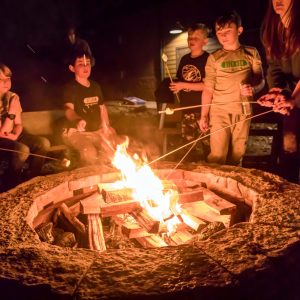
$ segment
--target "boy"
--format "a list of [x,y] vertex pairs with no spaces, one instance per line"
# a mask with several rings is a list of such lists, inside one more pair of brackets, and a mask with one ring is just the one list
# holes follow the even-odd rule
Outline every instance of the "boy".
[[114,151],[111,141],[115,132],[110,126],[107,110],[104,104],[102,92],[100,86],[94,81],[89,79],[93,62],[93,57],[91,57],[89,52],[75,51],[72,56],[70,61],[69,70],[74,73],[75,77],[73,81],[66,85],[64,92],[64,103],[65,117],[69,122],[68,127],[64,129],[63,136],[64,142],[78,151],[80,155],[80,159],[83,164],[92,164],[100,162],[101,154],[112,156]]
[[[207,131],[210,124],[210,142],[211,152],[208,157],[208,162],[223,164],[227,163],[235,165],[239,164],[245,152],[250,124],[250,120],[245,120],[251,113],[251,108],[249,103],[241,103],[241,101],[249,102],[254,93],[258,92],[263,88],[264,84],[262,65],[259,54],[255,48],[246,46],[240,45],[239,40],[239,36],[243,31],[240,17],[235,11],[218,18],[215,24],[216,35],[222,48],[209,55],[205,70],[206,76],[204,81],[205,87],[202,96],[202,104],[215,104],[202,107],[201,118],[199,122],[200,128],[203,132]],[[221,130],[227,126],[228,128]]]
[[[23,133],[23,129],[21,117],[22,109],[18,95],[10,91],[11,87],[11,81],[12,71],[5,65],[0,63],[0,145],[1,148],[14,150],[19,152],[9,152],[12,153],[11,165],[8,170],[4,175],[4,181],[6,189],[13,187],[20,181],[20,178],[25,162],[28,158],[31,152],[41,155],[46,155],[50,146],[48,139]],[[43,163],[43,158],[31,156],[31,158],[29,167],[26,174],[28,179],[39,174]]]
[[[208,43],[208,29],[203,23],[198,23],[190,26],[188,29],[188,36],[187,41],[190,52],[182,57],[178,66],[177,75],[178,81],[170,84],[170,90],[175,93],[179,93],[180,104],[182,107],[193,106],[201,104],[201,98],[204,87],[203,80],[205,76],[205,67],[207,59],[209,55],[203,48]],[[199,135],[199,128],[197,122],[200,116],[201,108],[196,108],[184,110],[182,125],[182,136],[188,141],[197,138]],[[204,146],[206,151],[208,150],[208,146],[202,145],[201,148]]]

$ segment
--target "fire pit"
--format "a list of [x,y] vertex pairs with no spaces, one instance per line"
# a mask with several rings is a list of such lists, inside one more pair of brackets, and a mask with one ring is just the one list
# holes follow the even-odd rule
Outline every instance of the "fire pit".
[[[294,299],[299,293],[300,250],[299,235],[300,187],[285,181],[276,176],[256,170],[238,168],[225,166],[221,167],[204,165],[186,165],[181,169],[176,171],[173,176],[178,180],[198,182],[205,185],[209,191],[231,203],[241,203],[251,208],[251,214],[241,221],[206,238],[196,235],[185,244],[151,249],[134,248],[118,250],[109,250],[102,252],[79,248],[65,248],[41,242],[35,230],[35,226],[48,218],[52,210],[71,199],[81,198],[84,194],[93,192],[93,186],[115,180],[116,174],[112,169],[105,167],[92,167],[75,170],[71,172],[36,178],[1,196],[0,205],[0,238],[1,264],[0,289],[5,293],[4,298],[55,299],[138,299],[225,299]],[[160,174],[168,174],[175,164],[162,163],[155,168]]]

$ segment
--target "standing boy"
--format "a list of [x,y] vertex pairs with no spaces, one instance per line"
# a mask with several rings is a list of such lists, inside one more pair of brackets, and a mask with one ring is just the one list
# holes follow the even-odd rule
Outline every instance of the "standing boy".
[[[188,37],[187,41],[190,52],[182,57],[178,66],[177,75],[178,81],[170,84],[170,89],[175,93],[179,93],[180,104],[182,107],[193,106],[201,104],[201,98],[204,87],[203,80],[205,76],[205,67],[209,54],[202,49],[208,43],[208,29],[203,23],[198,23],[188,27]],[[182,125],[182,135],[187,141],[197,138],[199,134],[199,128],[197,122],[200,116],[201,108],[199,107],[184,110]],[[207,147],[207,145],[203,147]]]
[[247,103],[241,103],[241,101],[247,102],[252,96],[263,88],[264,84],[262,65],[258,51],[254,47],[244,46],[239,43],[239,36],[243,31],[240,16],[234,11],[218,18],[215,24],[216,35],[222,48],[209,55],[205,70],[206,73],[205,82],[205,87],[202,96],[202,104],[214,104],[211,106],[206,106],[202,107],[201,116],[199,123],[201,131],[207,131],[210,124],[210,142],[211,152],[208,157],[208,161],[221,164],[227,163],[235,165],[239,164],[245,152],[248,136],[250,124],[250,120],[245,119],[251,115],[251,104]]
[[101,162],[113,155],[112,138],[115,132],[109,125],[109,119],[106,107],[105,108],[102,92],[100,86],[94,81],[89,79],[93,62],[93,57],[91,57],[89,52],[75,51],[72,55],[69,66],[69,70],[74,73],[75,79],[67,84],[64,91],[64,104],[65,116],[69,122],[68,126],[64,130],[63,135],[63,139],[66,144],[72,147],[79,152],[80,156],[81,162],[85,164],[92,164]]

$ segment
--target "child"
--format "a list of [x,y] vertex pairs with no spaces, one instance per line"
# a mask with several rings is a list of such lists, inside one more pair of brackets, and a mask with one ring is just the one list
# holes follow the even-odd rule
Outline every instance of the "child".
[[[46,138],[30,135],[23,133],[23,129],[21,117],[22,109],[18,95],[10,91],[11,87],[11,81],[12,71],[5,65],[0,63],[0,145],[1,148],[15,150],[21,152],[12,153],[11,165],[4,176],[5,188],[10,188],[17,184],[20,180],[20,176],[24,166],[25,161],[27,160],[31,152],[41,155],[45,155],[50,147],[50,142]],[[27,172],[27,179],[39,174],[43,163],[43,158],[31,156],[29,168]]]
[[[182,107],[193,106],[201,104],[201,98],[204,87],[203,80],[205,76],[205,67],[207,59],[209,55],[203,48],[208,43],[208,29],[203,23],[198,23],[190,26],[188,29],[188,37],[187,41],[190,52],[182,57],[178,66],[177,75],[178,81],[170,84],[170,89],[175,93],[179,93],[180,104]],[[189,141],[198,137],[199,135],[199,127],[196,121],[200,118],[201,107],[189,109],[183,111],[182,130],[182,135],[185,140]],[[198,148],[204,148],[204,152],[208,152],[208,145],[198,145]]]
[[89,79],[93,62],[93,57],[91,57],[89,52],[75,51],[72,56],[70,61],[69,70],[74,73],[74,80],[66,85],[64,92],[64,103],[65,117],[69,122],[68,127],[64,129],[63,136],[64,142],[78,151],[80,155],[80,159],[83,164],[91,164],[103,162],[103,155],[107,158],[112,158],[114,150],[111,142],[115,132],[109,124],[108,114],[105,106],[101,89],[99,85],[94,81]]
[[[201,116],[199,123],[201,131],[207,131],[210,124],[210,142],[211,152],[208,157],[208,161],[221,164],[227,163],[235,165],[239,164],[245,152],[250,124],[250,120],[245,120],[251,113],[250,104],[242,104],[241,101],[249,101],[254,93],[258,92],[263,88],[264,84],[262,65],[259,54],[255,48],[247,46],[240,45],[239,40],[239,36],[243,31],[240,17],[235,11],[218,18],[215,24],[216,35],[222,48],[216,51],[209,56],[205,70],[206,76],[204,81],[205,87],[202,96],[202,104],[215,104],[202,107]],[[227,126],[229,128],[221,129]]]

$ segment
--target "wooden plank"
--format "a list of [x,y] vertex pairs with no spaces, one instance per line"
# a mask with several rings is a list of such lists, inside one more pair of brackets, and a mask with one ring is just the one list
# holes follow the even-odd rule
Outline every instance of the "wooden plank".
[[180,213],[180,215],[184,223],[189,227],[197,231],[205,227],[206,227],[207,223],[200,219],[190,214],[187,210],[183,209],[182,209]]
[[197,217],[202,220],[206,222],[213,222],[217,221],[221,222],[228,228],[230,225],[231,219],[231,215],[221,215],[217,213],[209,206],[204,202],[202,201],[198,201],[200,202],[196,202],[185,204],[183,208],[192,215]]
[[89,214],[88,217],[88,223],[89,243],[90,247],[92,250],[96,250],[101,252],[106,251],[106,247],[103,233],[103,229],[101,220],[99,215],[97,214]]
[[151,234],[142,227],[137,224],[133,223],[125,222],[122,225],[122,233],[129,238],[134,238],[150,236]]
[[156,235],[152,235],[147,237],[140,237],[135,239],[145,248],[158,248],[168,246],[168,244],[160,237]]
[[132,215],[139,225],[146,229],[147,232],[152,233],[158,233],[160,228],[160,221],[155,220],[149,215],[145,209],[141,208],[140,208],[136,210],[135,210],[130,213]]
[[73,215],[68,207],[65,203],[62,203],[59,208],[59,209],[66,218],[79,232],[84,233],[86,232],[85,226],[78,218]]
[[171,235],[170,238],[176,245],[186,244],[184,243],[188,242],[193,236],[193,235],[187,231],[177,231],[177,232]]
[[104,202],[104,201],[101,196],[100,203],[100,213],[102,217],[107,217],[114,216],[120,214],[129,213],[139,208],[140,208],[140,204],[138,201],[132,200],[122,202],[118,203],[112,203],[108,204]]
[[101,203],[100,199],[103,197],[97,192],[81,200],[80,201],[80,209],[81,213],[86,214],[100,214],[101,208],[100,210]]
[[236,205],[220,197],[211,191],[207,189],[203,189],[203,194],[204,198],[203,202],[210,206],[212,210],[221,215],[223,215],[232,214],[236,209]]

